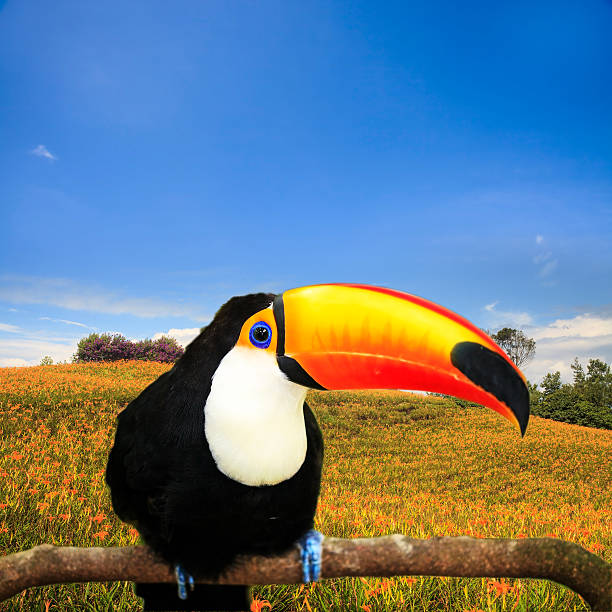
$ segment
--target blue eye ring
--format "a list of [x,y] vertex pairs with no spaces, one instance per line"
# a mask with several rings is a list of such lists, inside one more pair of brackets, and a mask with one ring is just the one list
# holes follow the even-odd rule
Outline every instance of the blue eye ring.
[[272,329],[265,321],[259,321],[252,326],[249,333],[249,340],[255,347],[263,349],[270,347],[272,336]]

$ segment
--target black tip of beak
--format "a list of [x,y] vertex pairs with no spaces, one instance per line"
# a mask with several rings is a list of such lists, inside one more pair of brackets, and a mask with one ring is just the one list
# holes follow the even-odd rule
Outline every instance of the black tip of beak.
[[528,390],[523,380],[511,364],[500,355],[484,346],[474,342],[460,342],[454,346],[451,352],[451,361],[453,365],[469,378],[473,382],[494,396],[509,407],[517,418],[523,437],[529,420],[529,395]]

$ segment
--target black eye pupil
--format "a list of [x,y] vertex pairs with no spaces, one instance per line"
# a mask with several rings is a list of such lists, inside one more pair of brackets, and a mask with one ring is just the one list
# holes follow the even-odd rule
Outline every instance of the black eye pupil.
[[265,349],[269,347],[271,342],[272,331],[269,325],[264,321],[257,321],[251,328],[249,332],[249,336],[251,344],[260,349]]
[[268,338],[269,334],[268,330],[264,327],[262,326],[258,326],[260,327],[256,327],[253,331],[253,337],[259,342],[265,342]]

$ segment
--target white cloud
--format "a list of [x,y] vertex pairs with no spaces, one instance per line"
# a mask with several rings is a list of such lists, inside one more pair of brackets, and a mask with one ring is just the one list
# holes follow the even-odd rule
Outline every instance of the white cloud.
[[88,329],[96,329],[92,327],[85,324],[73,321],[62,319],[57,319],[44,316],[46,317],[39,317],[39,320],[44,320],[53,322],[57,322],[80,327]]
[[535,240],[537,245],[542,244],[543,240],[544,242],[544,238],[542,235],[538,234],[537,236],[536,234],[536,238]]
[[548,251],[549,252],[540,253],[533,258],[533,262],[537,265],[544,263],[552,257],[552,252]]
[[55,362],[67,360],[70,361],[77,348],[77,340],[72,341],[28,338],[9,338],[11,339],[0,338],[0,367],[38,365],[43,356],[50,355]]
[[488,329],[497,329],[504,326],[522,329],[527,336],[536,340],[536,351],[534,359],[522,369],[530,381],[539,383],[548,372],[560,371],[563,382],[572,382],[573,376],[570,366],[576,356],[585,366],[590,358],[597,358],[612,364],[612,313],[604,311],[597,313],[584,313],[571,318],[557,319],[546,325],[535,325],[530,313],[517,311],[497,311],[497,301],[483,306]]
[[184,328],[182,329],[172,328],[165,332],[154,333],[153,340],[157,340],[163,336],[169,336],[175,339],[181,346],[186,347],[194,338],[198,336],[200,332],[200,328]]
[[31,363],[23,359],[15,358],[0,358],[0,367],[22,367],[27,366],[36,365],[38,364]]
[[532,324],[532,317],[527,312],[519,311],[501,310],[499,312],[496,308],[500,301],[495,301],[482,307],[487,313],[485,318],[487,327],[492,328],[497,328],[507,326],[521,328]]
[[564,382],[571,382],[573,377],[570,365],[576,356],[584,365],[592,358],[598,358],[608,363],[612,363],[612,316],[596,314],[585,313],[569,319],[558,319],[545,326],[532,327],[525,332],[536,340],[536,354],[534,360],[524,368],[525,374],[531,381],[540,382],[543,376],[549,372],[560,371]]
[[12,333],[20,333],[21,329],[17,326],[12,325],[8,324],[0,323],[0,331],[2,331]]
[[546,277],[550,275],[556,269],[558,264],[558,260],[554,259],[545,263],[540,270],[540,276],[542,277]]
[[535,328],[531,335],[537,340],[548,338],[564,338],[571,337],[594,338],[612,335],[612,317],[608,317],[600,315],[585,313],[569,319],[558,319],[546,327]]
[[[539,271],[538,273],[541,278],[545,278],[550,276],[556,269],[558,265],[558,259],[553,258],[553,255],[551,251],[548,251],[537,254],[533,259],[533,263],[537,266],[539,266]],[[550,283],[544,283],[548,285]]]
[[[44,332],[27,331],[19,329],[20,335],[6,338],[0,338],[0,367],[27,366],[38,365],[44,355],[49,355],[55,362],[62,361],[71,361],[73,356],[77,349],[78,338],[63,337],[59,338],[44,336]],[[164,335],[173,337],[184,347],[192,341],[200,332],[200,327],[193,328],[172,328],[165,332],[156,333],[152,338],[157,339]],[[118,332],[111,331],[106,333],[113,334]],[[141,338],[132,338],[135,342]]]
[[118,292],[114,292],[98,287],[81,285],[68,279],[54,278],[20,277],[4,275],[0,277],[0,300],[20,304],[46,304],[68,309],[120,315],[127,314],[145,318],[168,316],[187,316],[199,322],[211,318],[197,307],[193,305],[169,303],[155,298],[131,297]]
[[40,144],[34,148],[30,153],[36,156],[43,157],[52,161],[57,160],[57,157],[50,152],[44,145]]

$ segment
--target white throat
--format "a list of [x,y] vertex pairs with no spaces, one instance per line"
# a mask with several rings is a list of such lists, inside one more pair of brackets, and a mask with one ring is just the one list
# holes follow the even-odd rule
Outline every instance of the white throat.
[[250,486],[273,485],[288,479],[296,473],[304,462],[307,445],[303,409],[307,388],[289,381],[279,369],[274,355],[262,350],[234,346],[222,360],[212,379],[211,390],[204,408],[205,418],[205,435],[212,454],[219,470],[232,479]]

